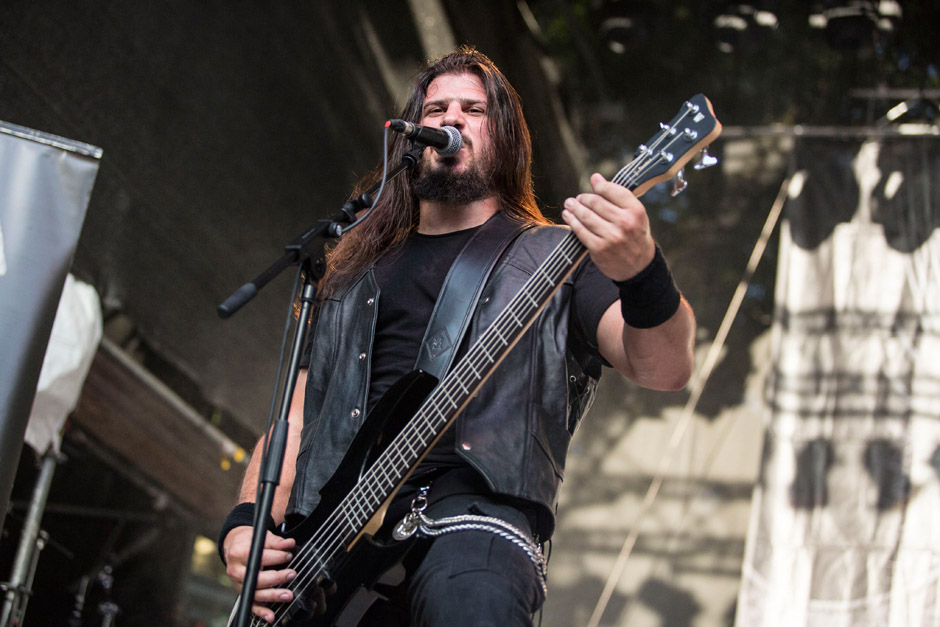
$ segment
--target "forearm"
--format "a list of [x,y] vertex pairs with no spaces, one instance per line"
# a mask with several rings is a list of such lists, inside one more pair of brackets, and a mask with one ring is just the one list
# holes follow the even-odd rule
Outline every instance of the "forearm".
[[[262,447],[267,443],[262,439],[258,443],[252,456],[239,489],[238,498],[239,503],[249,502],[253,503],[257,500],[261,470]],[[271,514],[277,524],[283,522],[287,504],[292,484],[294,464],[287,461],[287,451],[285,451],[285,462],[282,467],[278,483],[275,488]]]
[[[256,502],[264,448],[267,443],[266,438],[261,438],[253,450],[238,492],[238,506],[229,514],[220,531],[219,542],[219,550],[224,562],[228,564],[231,578],[240,586],[242,573],[240,569],[247,557],[251,534],[244,531],[251,526],[255,516],[254,509],[240,504]],[[303,402],[306,377],[306,370],[301,370],[296,383],[288,419],[288,433],[279,482],[275,489],[270,515],[277,526],[284,522],[287,505],[294,478],[296,456],[298,451],[303,418]],[[231,559],[234,550],[235,560]]]
[[[303,402],[306,379],[306,370],[302,370],[298,376],[291,403],[288,420],[288,434],[278,484],[275,489],[271,515],[277,524],[283,522],[295,475],[295,463],[299,448],[303,418]],[[266,438],[261,438],[253,451],[241,483],[238,496],[239,502],[256,502],[261,465]]]
[[[263,446],[267,442],[262,438],[254,449],[239,490],[238,504],[229,514],[221,527],[218,541],[220,558],[227,566],[229,575],[240,588],[244,566],[247,559],[253,533],[252,526],[257,516],[256,504]],[[283,482],[276,487],[269,518],[266,526],[270,528],[272,518],[275,526],[283,522],[289,491]]]
[[622,335],[623,354],[626,360],[623,374],[642,387],[659,390],[677,390],[683,388],[688,382],[691,376],[694,364],[694,342],[696,325],[692,309],[683,297],[677,310],[668,320],[652,328],[635,328],[627,324],[623,324]]

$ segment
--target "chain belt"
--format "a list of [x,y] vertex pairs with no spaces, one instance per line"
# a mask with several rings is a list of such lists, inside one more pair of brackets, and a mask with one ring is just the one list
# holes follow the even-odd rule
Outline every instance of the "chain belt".
[[482,531],[492,533],[513,543],[525,552],[534,566],[538,580],[543,591],[547,596],[547,562],[539,546],[527,533],[505,521],[494,517],[467,514],[434,519],[429,518],[424,512],[428,504],[427,495],[430,487],[422,487],[412,502],[412,509],[395,528],[392,535],[398,541],[406,540],[415,534],[431,538],[460,531]]

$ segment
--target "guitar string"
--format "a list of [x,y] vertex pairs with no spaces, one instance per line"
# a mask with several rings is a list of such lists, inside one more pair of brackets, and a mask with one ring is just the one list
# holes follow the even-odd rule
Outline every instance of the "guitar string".
[[[523,302],[527,297],[535,306],[562,278],[552,279],[560,267],[573,266],[573,260],[583,246],[570,231],[549,257],[536,271],[520,292],[520,296],[513,299],[507,308],[498,316],[491,329],[484,333],[474,348],[438,389],[441,393],[433,393],[415,416],[414,425],[408,424],[364,475],[341,504],[353,500],[354,509],[366,517],[354,522],[348,514],[344,517],[355,527],[360,525],[373,515],[391,489],[395,487],[396,464],[392,464],[391,473],[385,467],[389,458],[396,454],[408,469],[415,462],[430,441],[439,434],[449,417],[438,424],[430,423],[428,414],[432,408],[436,414],[445,415],[440,407],[441,397],[445,397],[454,409],[460,406],[454,399],[463,397],[465,403],[472,390],[463,384],[459,371],[471,370],[477,380],[482,377],[473,362],[478,361],[482,369],[502,358],[502,351],[508,352],[508,343],[501,329],[511,317],[517,329],[528,323],[527,316],[534,318],[538,307],[528,307]],[[349,508],[338,507],[319,529],[314,537],[307,541],[288,566],[298,564],[295,570],[299,576],[290,585],[305,590],[311,579],[325,573],[318,572],[339,548],[344,538],[338,535],[329,540],[329,534],[343,534],[342,529],[335,529],[336,525],[342,526],[342,521],[338,520],[338,513]],[[611,180],[626,187],[635,180],[663,155],[657,156],[658,144],[670,134],[669,129],[665,129],[654,140],[649,147],[623,168]],[[383,475],[383,480],[389,482],[385,490],[376,492],[377,474]],[[322,552],[322,556],[312,555],[316,552],[313,545],[320,543],[334,547]],[[690,105],[669,128],[673,128],[694,109]],[[401,443],[397,440],[403,440],[409,446],[410,459],[401,454]],[[365,487],[372,493],[364,501],[355,495]],[[412,450],[415,434],[425,446],[418,451]],[[529,287],[538,287],[543,280],[545,293],[539,292],[533,295]],[[521,317],[515,313],[517,304],[523,312],[528,308],[529,312]],[[672,134],[669,146],[682,136]],[[487,343],[493,343],[494,354],[487,350]],[[311,572],[307,572],[315,562],[319,565]],[[328,538],[316,542],[324,533]],[[474,389],[483,383],[479,382],[473,385]],[[420,432],[423,427],[427,429],[426,434]],[[417,431],[413,436],[407,431]],[[479,352],[484,355],[481,363]],[[426,411],[422,411],[426,405],[430,408]],[[293,600],[284,611],[294,604]]]

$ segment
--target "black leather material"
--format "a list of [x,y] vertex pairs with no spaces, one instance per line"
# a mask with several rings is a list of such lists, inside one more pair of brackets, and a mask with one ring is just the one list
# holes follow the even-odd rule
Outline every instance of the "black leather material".
[[486,280],[497,260],[509,244],[526,226],[497,213],[485,223],[481,227],[466,244],[449,270],[430,318],[419,352],[415,367],[434,376],[439,380],[446,374],[456,354]]
[[[312,512],[320,498],[318,491],[339,465],[346,451],[364,420],[369,388],[369,366],[371,362],[372,342],[377,316],[379,290],[371,271],[364,274],[345,290],[324,301],[318,309],[315,325],[311,332],[313,349],[309,361],[304,404],[304,424],[296,467],[298,476],[294,481],[287,512],[300,511],[305,516]],[[323,478],[315,481],[304,480],[305,476]],[[315,447],[316,455],[310,455]]]
[[[571,436],[593,399],[601,365],[588,357],[583,340],[570,335],[570,307],[573,285],[570,276],[519,342],[508,354],[494,376],[486,382],[456,421],[456,451],[481,473],[495,492],[528,500],[541,506],[538,528],[539,539],[546,540],[553,530],[558,491],[564,476],[565,463]],[[491,276],[474,317],[470,341],[475,341],[491,324],[567,232],[563,227],[545,227],[530,230],[520,236]]]
[[[588,356],[586,345],[595,339],[569,337],[570,302],[573,286],[569,277],[494,374],[456,420],[456,452],[481,474],[495,493],[528,500],[538,505],[538,534],[543,541],[551,535],[570,436],[591,404],[601,364]],[[314,347],[308,371],[302,440],[288,512],[292,515],[308,516],[319,502],[319,490],[332,475],[361,422],[368,391],[368,372],[379,292],[370,270],[345,290],[321,305],[314,334]],[[534,227],[520,234],[498,263],[487,282],[471,321],[470,342],[477,340],[567,232],[565,227]]]

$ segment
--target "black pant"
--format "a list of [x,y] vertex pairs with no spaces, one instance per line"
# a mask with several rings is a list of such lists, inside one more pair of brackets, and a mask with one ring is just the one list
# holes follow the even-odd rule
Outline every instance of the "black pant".
[[[398,596],[387,602],[374,605],[359,627],[531,627],[533,615],[545,600],[533,562],[521,548],[508,540],[490,532],[472,530],[454,532],[431,539],[420,539],[406,560],[409,575]],[[499,518],[530,534],[531,530],[526,516],[516,508],[482,496],[461,494],[448,497],[428,507],[426,514],[433,519],[464,514],[484,515]]]

